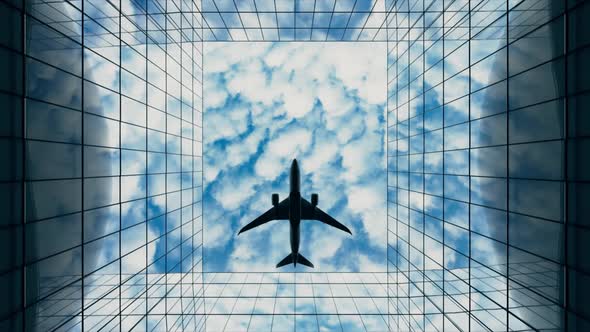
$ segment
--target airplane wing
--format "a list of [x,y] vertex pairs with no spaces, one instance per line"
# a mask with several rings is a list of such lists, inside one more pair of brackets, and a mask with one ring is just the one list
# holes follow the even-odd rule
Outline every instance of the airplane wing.
[[320,209],[313,206],[310,202],[303,198],[301,198],[301,219],[316,220],[320,221],[326,224],[339,229],[348,233],[352,235],[351,231],[345,226]]
[[270,209],[251,222],[245,226],[239,231],[238,235],[244,232],[273,220],[289,219],[289,198],[287,197],[275,207],[274,206]]

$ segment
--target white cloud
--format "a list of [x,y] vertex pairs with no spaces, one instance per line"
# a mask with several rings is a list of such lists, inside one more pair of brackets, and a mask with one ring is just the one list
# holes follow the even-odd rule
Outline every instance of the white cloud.
[[347,171],[344,177],[350,182],[357,182],[361,177],[366,175],[376,167],[385,167],[385,160],[380,152],[382,141],[378,134],[372,133],[364,136],[345,145],[342,149],[343,165]]
[[229,145],[227,149],[226,160],[229,166],[236,166],[241,164],[244,162],[256,152],[259,145],[265,135],[265,128],[260,129],[256,129],[243,139],[242,141]]
[[359,271],[366,272],[384,272],[387,270],[387,266],[383,264],[381,263],[383,262],[376,262],[368,255],[364,255],[362,254],[358,256],[359,266]]
[[205,97],[207,100],[208,107],[212,108],[221,107],[225,102],[228,96],[228,93],[224,87],[216,84],[205,84],[204,89],[206,89],[204,92]]
[[347,193],[349,209],[355,213],[360,214],[364,231],[368,234],[370,241],[377,246],[387,242],[387,232],[383,230],[387,229],[386,219],[386,188],[380,180],[371,185],[354,185],[349,188]]
[[277,96],[271,92],[266,75],[263,70],[263,65],[260,60],[255,59],[247,62],[238,67],[238,69],[227,72],[226,76],[227,82],[227,89],[231,94],[235,95],[239,94],[248,99],[260,102],[266,105],[271,105]]
[[288,161],[296,158],[308,150],[311,142],[311,134],[309,130],[302,128],[296,128],[285,131],[269,142],[264,151],[256,163],[255,168],[256,174],[270,180],[274,179],[281,174],[285,170],[285,166],[288,165]]
[[205,245],[209,248],[218,248],[221,246],[225,245],[233,234],[228,231],[228,224],[222,220],[207,223],[204,227],[204,231],[206,232],[207,236],[204,237]]
[[[339,147],[335,142],[331,141],[320,141],[319,144],[316,144],[316,147],[306,159],[304,164],[307,172],[315,173],[325,167],[331,162],[335,161],[339,157],[338,152]],[[320,137],[316,136],[317,139],[321,139]]]
[[346,95],[345,86],[335,82],[326,82],[320,86],[318,92],[319,98],[326,112],[329,117],[334,116],[340,116],[349,113],[354,106],[354,101],[350,97]]
[[[208,73],[223,72],[229,71],[230,67],[243,60],[249,58],[256,58],[265,53],[266,53],[269,43],[256,43],[254,47],[241,47],[239,52],[235,52],[235,48],[227,47],[228,43],[205,43],[204,50],[205,54],[204,61],[204,68]],[[216,56],[206,56],[214,54]]]
[[203,129],[205,130],[204,134],[207,138],[207,139],[212,141],[227,138],[232,138],[245,132],[246,132],[248,124],[248,109],[244,107],[239,107],[235,108],[223,110],[214,112],[210,112],[207,116],[208,121],[207,126]]
[[254,194],[254,187],[256,184],[256,180],[251,177],[244,177],[238,176],[236,177],[226,177],[222,178],[217,186],[213,190],[213,196],[221,205],[225,210],[233,210],[241,206],[244,200]]
[[[342,232],[337,232],[331,229],[327,229],[329,226],[319,224],[317,221],[305,221],[304,227],[309,227],[307,223],[318,223],[311,235],[310,246],[310,252],[303,253],[307,258],[315,262],[316,267],[321,271],[329,270],[330,268],[326,268],[326,265],[330,266],[331,265],[337,251],[340,247],[345,237],[349,236]],[[326,260],[326,261],[322,266],[322,260]]]
[[295,118],[299,118],[305,115],[312,110],[314,104],[316,99],[313,95],[309,94],[304,87],[298,86],[298,82],[293,82],[293,84],[289,85],[286,92],[283,96],[284,107],[287,114],[291,117]]
[[[333,51],[328,54],[328,62],[334,66],[337,76],[349,90],[357,90],[359,96],[370,104],[376,104],[383,103],[386,92],[387,85],[381,83],[386,82],[387,70],[368,71],[367,68],[387,68],[386,59],[386,49],[382,43],[369,43],[363,47],[350,48],[344,43],[335,43]],[[382,56],[378,56],[381,52]]]
[[283,65],[288,63],[289,57],[293,50],[292,48],[286,47],[282,47],[278,44],[272,48],[266,55],[264,59],[267,64],[271,67],[280,67]]
[[[285,241],[289,236],[289,228],[288,221],[281,220],[272,221],[265,225],[265,229],[255,229],[241,235],[235,241],[235,247],[230,256],[229,267],[230,271],[268,271],[270,266],[272,269],[282,259],[290,253],[289,247],[285,245]],[[267,243],[273,250],[269,252],[261,249],[260,243]]]

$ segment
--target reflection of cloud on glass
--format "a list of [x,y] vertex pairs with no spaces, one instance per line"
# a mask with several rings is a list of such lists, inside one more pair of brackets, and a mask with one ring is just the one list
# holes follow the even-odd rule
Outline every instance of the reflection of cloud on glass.
[[[561,78],[560,59],[534,69],[536,65],[553,58],[558,54],[553,49],[563,49],[559,45],[563,32],[560,24],[550,23],[510,44],[509,58],[505,52],[500,52],[488,61],[501,78],[509,63],[509,91],[505,82],[493,85],[474,95],[476,102],[483,106],[480,113],[476,107],[476,116],[490,116],[477,121],[474,129],[484,134],[471,137],[477,146],[520,143],[507,147],[487,147],[472,151],[472,170],[482,177],[472,178],[472,198],[475,203],[502,209],[510,208],[511,213],[483,208],[476,210],[477,216],[488,222],[485,226],[478,219],[474,226],[482,234],[501,241],[509,240],[506,234],[508,230],[510,248],[506,254],[506,246],[492,240],[478,236],[473,241],[474,254],[482,263],[499,266],[496,270],[517,282],[518,287],[529,288],[556,300],[562,283],[557,263],[563,259],[557,250],[562,234],[561,226],[562,214],[562,184],[550,180],[561,180],[561,141],[549,141],[561,138],[562,115],[556,114],[555,102],[545,102],[559,95]],[[516,313],[520,318],[538,329],[541,325],[534,311]],[[550,16],[554,6],[548,4],[540,13]],[[548,278],[546,287],[539,287],[535,278]],[[560,322],[549,317],[548,326],[559,326]],[[505,114],[493,115],[504,110],[507,104],[510,112],[507,118]],[[517,38],[530,31],[530,28],[510,37]],[[533,271],[540,265],[545,267],[537,276]],[[495,253],[492,257],[485,253],[495,247]],[[514,292],[514,299],[519,300],[521,292]],[[504,266],[509,261],[509,272]],[[508,182],[503,177],[513,177]],[[506,219],[510,224],[506,230]],[[527,142],[546,141],[537,143]],[[509,96],[507,101],[506,90]]]
[[[180,211],[174,212],[167,219],[169,230],[158,216],[180,207],[180,195],[174,192],[166,203],[165,192],[192,186],[192,177],[170,174],[166,185],[166,170],[180,172],[181,156],[166,157],[165,152],[178,153],[192,154],[192,142],[159,132],[142,128],[147,126],[180,136],[181,121],[151,107],[149,113],[150,123],[146,123],[146,103],[165,110],[166,96],[152,88],[146,98],[146,41],[119,49],[119,41],[107,33],[98,38],[94,36],[108,30],[118,34],[119,27],[107,15],[113,15],[110,4],[88,1],[84,13],[101,22],[102,26],[91,20],[85,21],[85,49],[51,29],[56,29],[75,39],[81,35],[80,12],[65,1],[45,6],[34,4],[29,8],[32,16],[27,22],[27,85],[26,124],[27,142],[25,159],[27,163],[27,218],[30,223],[27,227],[27,303],[34,303],[49,294],[48,290],[57,289],[82,276],[126,273],[130,275],[138,273],[154,262],[154,258],[170,251],[168,262],[171,271],[180,271]],[[150,63],[150,82],[158,81],[160,87],[166,88],[163,73]],[[41,330],[53,328],[52,322],[41,316],[32,326]],[[150,59],[164,68],[166,55],[153,49]],[[133,20],[143,21],[146,17],[134,16],[135,5],[124,2],[123,7]],[[161,261],[149,268],[156,272],[163,272],[165,264]],[[181,94],[177,86],[171,85],[168,94],[173,97]],[[65,288],[42,301],[41,305],[69,290]],[[169,99],[171,113],[180,108],[179,103]],[[97,295],[92,287],[87,286],[84,297]],[[76,313],[63,311],[63,320]],[[146,161],[146,142],[148,137],[150,152]],[[165,248],[164,242],[175,245],[176,249]],[[149,180],[149,194],[157,195],[146,200]],[[158,174],[148,179],[146,171]],[[185,253],[192,251],[192,247],[184,247]],[[166,242],[161,236],[169,231]],[[119,68],[119,52],[123,69]],[[145,223],[146,217],[155,219]],[[82,253],[82,238],[85,243]]]
[[[452,39],[450,30],[448,39],[429,42],[424,48],[424,61],[412,60],[421,50],[420,39],[410,41],[408,49],[402,41],[387,62],[403,69],[390,89],[395,90],[397,107],[391,114],[396,125],[393,135],[398,138],[390,149],[403,155],[397,158],[397,183],[393,183],[398,192],[392,201],[421,211],[421,199],[435,195],[447,198],[423,204],[425,212],[448,222],[442,230],[442,221],[426,217],[424,228],[427,235],[444,242],[457,252],[473,258],[469,265],[503,281],[493,287],[497,292],[508,288],[506,275],[510,276],[511,299],[521,301],[535,292],[557,301],[562,282],[559,263],[564,260],[558,249],[562,236],[563,194],[563,102],[557,99],[564,93],[563,60],[560,56],[564,48],[562,17],[551,18],[560,13],[560,5],[545,1],[538,2],[526,1],[517,5],[518,9],[507,15],[505,9],[486,11],[487,18],[479,17],[481,7],[472,7],[471,21],[497,22],[482,29],[471,24],[470,42]],[[436,257],[437,263],[462,275],[460,268],[467,267],[467,260],[446,248],[443,259],[429,238],[424,244],[433,250],[424,250],[425,256]],[[541,324],[533,312],[524,310],[513,313],[536,328],[561,326],[556,318]],[[405,241],[419,247],[422,242],[412,238],[407,226],[396,232]],[[421,188],[421,178],[405,172],[422,172],[422,166],[424,170],[424,186],[426,195],[409,191],[404,188]],[[403,247],[401,255],[421,268],[421,260]],[[490,285],[480,281],[470,285],[479,291],[490,289]],[[411,214],[399,210],[399,219],[413,223]],[[533,24],[523,26],[520,20],[533,17],[538,20]],[[422,143],[419,125],[423,120],[426,131]],[[414,81],[424,71],[424,87]],[[411,100],[423,92],[424,103]],[[546,289],[540,286],[539,278],[547,281]],[[508,305],[502,299],[497,310]],[[556,307],[543,299],[541,302],[550,307]],[[504,24],[506,18],[509,14],[509,27]],[[424,153],[423,160],[414,154]],[[463,228],[470,228],[473,233],[469,234]],[[511,44],[506,47],[508,34]],[[463,240],[470,235],[471,242]],[[495,297],[490,291],[486,296]],[[465,320],[458,320],[460,327]],[[457,277],[450,275],[448,281]]]

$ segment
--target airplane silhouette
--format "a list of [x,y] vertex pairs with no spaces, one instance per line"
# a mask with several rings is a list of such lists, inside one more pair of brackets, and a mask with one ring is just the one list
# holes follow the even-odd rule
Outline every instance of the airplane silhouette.
[[244,232],[273,220],[290,220],[290,235],[291,253],[275,266],[278,268],[291,263],[295,266],[299,263],[312,268],[315,266],[312,263],[299,253],[300,235],[300,220],[317,220],[346,232],[352,235],[351,231],[345,226],[317,207],[318,201],[318,194],[311,194],[311,203],[302,197],[300,191],[300,174],[298,164],[295,158],[291,164],[290,177],[290,196],[279,203],[279,196],[276,192],[272,194],[272,203],[273,207],[245,226],[239,231],[238,235]]

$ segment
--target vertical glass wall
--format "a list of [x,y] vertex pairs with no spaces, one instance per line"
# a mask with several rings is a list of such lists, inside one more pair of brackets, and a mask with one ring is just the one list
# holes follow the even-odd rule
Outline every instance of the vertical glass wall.
[[201,24],[195,2],[178,0],[122,1],[85,0],[81,1],[14,1],[0,1],[0,63],[1,69],[0,98],[2,102],[0,141],[2,168],[0,173],[2,257],[0,267],[0,331],[58,331],[203,330],[201,189],[202,57]]
[[389,192],[388,253],[390,329],[402,331],[562,330],[581,331],[588,329],[588,305],[585,299],[589,260],[580,253],[587,251],[588,234],[587,209],[582,202],[588,202],[588,159],[582,151],[587,151],[587,117],[588,71],[587,58],[590,30],[582,18],[590,14],[588,1],[451,1],[407,0],[390,2],[394,8],[388,19],[388,126]]

